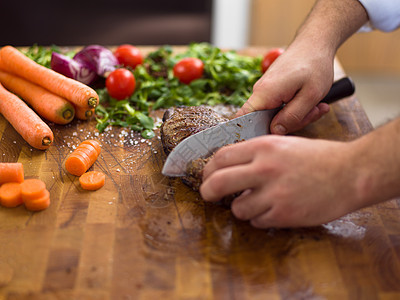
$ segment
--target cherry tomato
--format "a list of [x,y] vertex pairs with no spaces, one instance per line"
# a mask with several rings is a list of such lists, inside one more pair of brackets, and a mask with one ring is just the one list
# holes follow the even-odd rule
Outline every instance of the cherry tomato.
[[143,63],[143,56],[140,50],[136,47],[132,45],[126,44],[120,46],[115,50],[114,55],[117,59],[120,64],[127,67],[128,66],[134,69],[136,66]]
[[198,79],[202,77],[204,69],[204,64],[200,59],[196,58],[188,57],[189,58],[184,58],[178,62],[177,62],[173,68],[173,72],[174,76],[178,78],[182,83],[188,84],[192,81],[196,79]]
[[267,52],[264,57],[261,64],[261,67],[263,74],[270,66],[284,51],[284,49],[280,48],[274,48]]
[[115,70],[108,75],[106,79],[106,87],[108,92],[110,96],[118,100],[122,100],[127,98],[131,96],[135,90],[136,82],[135,78],[132,72],[124,68],[120,68]]

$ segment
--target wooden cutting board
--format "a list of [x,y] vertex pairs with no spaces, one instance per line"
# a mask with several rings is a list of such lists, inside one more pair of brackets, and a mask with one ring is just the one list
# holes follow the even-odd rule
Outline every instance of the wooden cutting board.
[[[326,225],[307,229],[279,229],[259,230],[235,219],[227,207],[203,202],[199,194],[190,190],[177,179],[163,177],[160,172],[165,159],[158,133],[152,140],[144,140],[137,133],[121,128],[114,128],[101,134],[96,131],[94,122],[75,121],[66,126],[51,125],[56,141],[47,151],[34,150],[20,137],[4,118],[0,115],[0,162],[23,162],[26,178],[40,178],[46,182],[51,194],[51,206],[42,212],[32,213],[21,207],[11,209],[0,207],[0,299],[158,299],[298,299],[400,299],[400,199],[394,200],[353,213]],[[345,141],[354,139],[369,132],[372,127],[357,99],[353,96],[331,105],[331,112],[315,123],[296,134],[301,136]],[[80,189],[78,178],[67,173],[63,166],[66,157],[82,141],[89,138],[99,140],[102,145],[102,153],[92,169],[107,173],[105,187],[93,193]],[[344,75],[339,63],[335,65],[337,78]],[[259,53],[260,49],[246,49],[247,54]]]

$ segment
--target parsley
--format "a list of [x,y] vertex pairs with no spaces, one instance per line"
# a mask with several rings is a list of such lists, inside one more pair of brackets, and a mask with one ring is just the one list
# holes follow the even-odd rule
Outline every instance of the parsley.
[[[182,105],[189,106],[227,104],[242,106],[251,94],[253,85],[262,75],[260,68],[261,58],[242,56],[233,51],[224,51],[207,43],[192,43],[184,53],[174,54],[170,46],[163,46],[148,55],[145,59],[143,65],[137,66],[134,72],[137,84],[135,93],[127,100],[117,102],[106,95],[105,89],[98,91],[102,104],[96,109],[98,130],[102,131],[109,125],[117,125],[131,128],[142,132],[144,138],[151,132],[148,111]],[[176,62],[185,57],[195,57],[200,59],[205,63],[204,77],[193,81],[188,85],[180,83],[173,75],[172,69]],[[139,111],[143,113],[141,118],[131,116]]]
[[[262,75],[260,66],[262,57],[251,57],[240,55],[234,51],[224,51],[207,43],[192,43],[184,53],[174,54],[172,48],[168,45],[160,47],[155,51],[148,54],[143,64],[136,67],[133,71],[136,81],[136,90],[130,98],[122,101],[117,101],[109,96],[105,87],[96,89],[100,99],[100,103],[96,109],[96,127],[101,133],[109,126],[117,126],[126,127],[132,130],[139,131],[144,138],[153,138],[154,121],[149,115],[149,111],[174,106],[189,106],[227,104],[238,106],[242,106],[251,94],[253,85]],[[195,57],[201,59],[204,63],[204,73],[202,78],[193,81],[188,85],[181,83],[173,75],[173,65],[184,57]],[[60,48],[54,45],[50,47],[45,47],[34,45],[25,52],[27,56],[42,65],[50,68],[51,52],[61,52]],[[63,53],[72,57],[74,52]]]

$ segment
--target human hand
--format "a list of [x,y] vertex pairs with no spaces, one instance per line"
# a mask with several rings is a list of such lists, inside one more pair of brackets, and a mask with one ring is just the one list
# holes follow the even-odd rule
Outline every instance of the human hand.
[[350,142],[337,142],[322,140],[317,140],[288,136],[267,135],[225,147],[216,152],[215,156],[205,167],[200,193],[205,201],[218,201],[225,196],[244,191],[241,195],[232,202],[232,212],[238,219],[250,221],[252,225],[259,228],[313,226],[334,220],[362,206],[360,201],[357,180],[359,175],[356,167],[352,167],[353,153]]
[[240,116],[256,110],[279,108],[282,104],[286,104],[283,108],[274,118],[271,123],[270,128],[271,132],[277,134],[285,134],[296,131],[317,120],[329,111],[329,105],[325,103],[318,103],[327,93],[333,82],[333,66],[334,52],[327,49],[317,49],[308,42],[306,43],[294,43],[282,54],[281,54],[254,86],[252,95],[238,112],[236,116]]

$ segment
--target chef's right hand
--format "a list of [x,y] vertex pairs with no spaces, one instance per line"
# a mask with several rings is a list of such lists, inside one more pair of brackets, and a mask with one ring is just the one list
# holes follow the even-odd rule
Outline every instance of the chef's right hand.
[[256,110],[272,109],[280,106],[286,104],[282,110],[278,113],[272,121],[270,127],[271,132],[275,134],[285,134],[296,131],[317,120],[329,111],[329,105],[325,103],[318,103],[328,92],[333,82],[333,71],[334,51],[327,48],[323,49],[318,49],[308,43],[296,42],[289,46],[287,50],[279,56],[254,86],[252,95],[238,112],[236,116],[240,116]]

